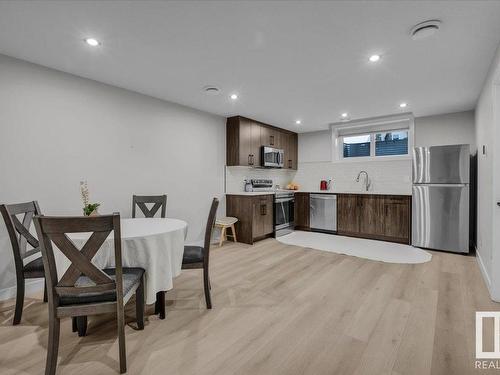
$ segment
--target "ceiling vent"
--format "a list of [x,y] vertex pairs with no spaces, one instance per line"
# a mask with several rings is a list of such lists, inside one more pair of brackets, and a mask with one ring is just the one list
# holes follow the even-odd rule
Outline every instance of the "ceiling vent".
[[203,89],[204,92],[208,95],[213,95],[211,96],[218,95],[220,91],[218,87],[214,86],[205,86]]
[[410,31],[410,35],[413,40],[418,40],[430,37],[437,32],[440,28],[442,22],[439,20],[427,20],[429,21],[422,22],[414,26]]

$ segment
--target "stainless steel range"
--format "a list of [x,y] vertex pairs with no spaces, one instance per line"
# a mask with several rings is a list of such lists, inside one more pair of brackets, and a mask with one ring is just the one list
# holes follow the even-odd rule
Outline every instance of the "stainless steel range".
[[262,192],[267,192],[274,193],[274,224],[275,238],[289,233],[294,230],[294,193],[290,191],[275,189],[273,187],[273,181],[270,179],[250,179],[245,185],[245,191]]
[[275,236],[278,237],[289,233],[294,230],[294,193],[285,191],[276,191],[274,201],[274,218]]

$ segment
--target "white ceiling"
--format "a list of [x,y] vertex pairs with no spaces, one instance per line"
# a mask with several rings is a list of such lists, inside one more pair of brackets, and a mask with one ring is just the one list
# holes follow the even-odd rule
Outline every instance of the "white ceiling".
[[[402,100],[411,104],[405,110],[421,116],[467,110],[474,107],[488,69],[500,40],[500,1],[283,2],[238,1],[204,2],[140,2],[40,1],[34,2],[0,1],[0,53],[224,116],[239,114],[300,132],[327,128],[328,124],[339,120],[340,113],[348,111],[353,119],[397,113]],[[435,18],[443,20],[442,31],[429,39],[414,41],[408,36],[409,29],[418,22]],[[223,92],[217,96],[206,96],[201,89],[206,85],[218,85]],[[92,35],[104,43],[98,48],[90,48],[81,39]],[[378,64],[368,63],[368,57],[375,52],[383,56]],[[227,98],[233,91],[241,96],[236,103]],[[296,126],[295,119],[302,119],[302,125]]]

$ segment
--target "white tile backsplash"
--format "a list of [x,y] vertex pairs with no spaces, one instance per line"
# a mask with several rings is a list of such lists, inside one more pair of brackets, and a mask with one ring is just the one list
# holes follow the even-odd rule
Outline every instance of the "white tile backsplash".
[[342,163],[323,162],[299,163],[297,172],[295,176],[295,182],[300,185],[300,190],[309,191],[317,191],[321,180],[332,178],[333,180],[331,190],[338,192],[359,192],[364,190],[364,175],[360,177],[360,182],[356,182],[355,180],[359,172],[364,169],[369,175],[371,183],[369,192],[387,194],[411,194],[411,160],[393,160],[387,161],[346,162]]
[[295,170],[279,169],[264,169],[245,167],[226,166],[226,193],[240,192],[244,191],[244,179],[273,179],[273,185],[280,185],[281,188],[285,188],[287,184],[293,181],[296,172]]

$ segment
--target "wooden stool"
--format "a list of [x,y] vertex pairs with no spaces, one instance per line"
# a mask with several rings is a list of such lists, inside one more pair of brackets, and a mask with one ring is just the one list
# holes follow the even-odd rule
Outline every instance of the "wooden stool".
[[[225,240],[226,241],[227,241],[227,237],[232,237],[233,241],[237,243],[237,240],[235,228],[235,224],[238,220],[237,218],[233,217],[222,217],[216,219],[215,226],[221,229],[219,245],[220,248]],[[231,228],[232,235],[228,235],[225,231],[229,228]]]

